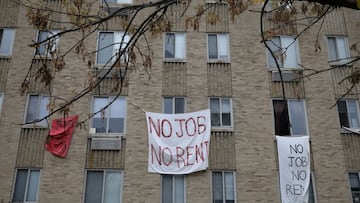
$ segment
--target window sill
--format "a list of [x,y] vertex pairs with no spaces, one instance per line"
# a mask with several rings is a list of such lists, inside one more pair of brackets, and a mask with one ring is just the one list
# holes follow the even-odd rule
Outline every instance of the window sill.
[[225,64],[230,64],[231,63],[230,60],[226,60],[214,59],[208,59],[207,63],[212,64],[220,63]]
[[232,127],[211,127],[211,131],[214,132],[225,132],[223,131],[230,132],[234,132],[234,128]]
[[[300,72],[304,70],[303,68],[299,67],[295,67],[291,68],[280,68],[281,71],[288,72]],[[268,70],[270,72],[278,72],[278,69],[275,67],[269,67]]]
[[0,59],[11,59],[11,55],[0,55]]
[[163,62],[168,63],[186,63],[186,59],[171,58],[165,58],[163,61]]
[[26,129],[34,128],[39,129],[47,129],[50,127],[46,126],[33,124],[24,124],[26,125],[22,125],[21,128]]
[[103,133],[94,133],[96,134],[89,133],[88,136],[88,138],[110,138],[108,139],[113,138],[120,138],[125,137],[125,135],[123,132],[122,134],[120,133],[107,134]]

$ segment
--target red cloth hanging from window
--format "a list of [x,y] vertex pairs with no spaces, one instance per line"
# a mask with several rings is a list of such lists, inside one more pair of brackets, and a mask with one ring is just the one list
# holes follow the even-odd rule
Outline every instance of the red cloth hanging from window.
[[53,154],[60,157],[65,158],[69,149],[72,137],[78,118],[77,114],[76,116],[71,116],[63,118],[56,119],[52,121],[52,126],[50,130],[48,140],[45,146],[46,149]]

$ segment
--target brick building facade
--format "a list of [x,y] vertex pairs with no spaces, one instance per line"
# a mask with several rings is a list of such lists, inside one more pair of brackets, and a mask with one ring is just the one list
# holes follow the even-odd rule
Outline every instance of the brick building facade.
[[[277,114],[275,108],[283,105],[281,84],[277,70],[273,68],[260,38],[259,12],[246,11],[233,22],[229,20],[227,4],[215,4],[212,9],[219,15],[219,23],[213,25],[200,20],[199,31],[186,30],[183,21],[173,24],[172,31],[150,41],[154,54],[150,78],[140,65],[130,71],[126,85],[116,103],[121,110],[110,110],[116,117],[107,117],[108,125],[99,127],[95,119],[90,120],[85,127],[75,129],[68,155],[65,159],[59,158],[46,151],[44,145],[47,138],[48,130],[46,122],[37,126],[20,124],[43,113],[49,90],[33,81],[29,82],[30,89],[21,97],[19,90],[30,64],[38,68],[42,65],[34,56],[34,48],[27,46],[40,37],[39,31],[30,26],[25,15],[26,9],[9,0],[0,0],[0,27],[2,39],[0,48],[0,137],[0,202],[93,202],[175,202],[280,202],[278,165],[275,134],[310,135],[313,201],[341,203],[358,202],[360,162],[360,135],[342,129],[341,125],[353,128],[360,127],[357,85],[348,93],[349,81],[340,82],[356,68],[329,61],[342,56],[350,56],[350,44],[360,41],[359,26],[360,12],[340,8],[327,15],[324,22],[316,24],[314,28],[301,35],[292,47],[294,57],[289,55],[282,65],[284,69],[284,87],[286,98],[288,119],[292,124],[285,134],[275,120]],[[158,175],[147,172],[148,144],[144,111],[173,113],[198,111],[210,107],[214,120],[211,134],[210,161],[208,170],[183,176]],[[56,74],[56,79],[50,88],[52,93],[67,99],[83,89],[88,73],[96,69],[89,67],[78,54],[71,52],[65,60],[66,68]],[[70,114],[83,119],[114,95],[109,91],[112,79],[106,79],[98,89],[80,99],[71,107]],[[122,15],[111,20],[107,30],[100,30],[91,35],[85,42],[87,50],[94,50],[102,43],[99,36],[106,34],[115,38],[122,30]],[[58,38],[59,52],[70,49],[79,37],[79,33],[72,33]],[[281,46],[294,35],[294,30],[282,30],[274,39]],[[328,71],[303,79],[296,77],[321,69],[335,67]],[[314,41],[320,26],[319,41],[322,50],[314,53]],[[169,8],[169,16],[175,18],[181,14],[177,6]],[[47,0],[49,7],[61,9],[59,1]],[[124,125],[112,128],[111,118]],[[62,25],[53,23],[50,30],[60,30]],[[65,19],[60,15],[53,15],[53,19]],[[295,127],[298,122],[300,126],[299,134]],[[100,64],[100,56],[93,60]],[[292,111],[300,108],[300,115]],[[195,13],[195,8],[190,8],[189,13]],[[291,63],[296,63],[296,68],[292,67]],[[273,26],[270,21],[266,26]],[[45,36],[49,31],[42,31]]]

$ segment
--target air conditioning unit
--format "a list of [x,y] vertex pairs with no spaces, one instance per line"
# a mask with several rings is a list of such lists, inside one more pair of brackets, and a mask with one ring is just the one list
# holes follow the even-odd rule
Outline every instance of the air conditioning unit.
[[91,150],[121,150],[121,138],[91,138]]
[[[297,71],[282,71],[281,74],[282,72],[282,77],[283,81],[298,81],[299,79],[299,72]],[[272,74],[272,81],[277,82],[281,81],[280,73],[276,71],[273,71]]]

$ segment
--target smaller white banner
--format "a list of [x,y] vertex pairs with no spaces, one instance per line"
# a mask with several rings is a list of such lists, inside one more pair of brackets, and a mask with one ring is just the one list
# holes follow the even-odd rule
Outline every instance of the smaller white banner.
[[311,172],[310,169],[310,159],[309,138],[308,136],[298,137],[290,137],[276,136],[277,142],[279,165],[280,183],[280,187],[282,203],[308,203],[309,188]]
[[203,111],[181,114],[163,114],[146,112],[149,145],[148,170],[150,172],[164,174],[188,174],[193,172],[207,169],[208,165],[208,159],[210,140],[211,125],[210,118],[210,110],[203,110]]

